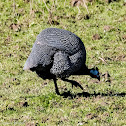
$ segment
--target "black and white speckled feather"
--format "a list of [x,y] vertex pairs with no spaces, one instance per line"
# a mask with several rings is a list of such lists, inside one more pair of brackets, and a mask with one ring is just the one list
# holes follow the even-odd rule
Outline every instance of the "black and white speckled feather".
[[88,69],[85,64],[86,58],[86,52],[85,47],[83,43],[79,37],[73,33],[69,31],[61,29],[55,28],[48,28],[44,30],[38,35],[34,44],[31,52],[25,64],[23,69],[26,70],[28,70],[35,71],[41,78],[46,79],[52,79],[54,80],[55,88],[57,94],[60,94],[57,87],[56,78],[60,78],[65,81],[72,83],[72,85],[79,86],[82,90],[83,88],[77,82],[70,80],[66,79],[66,77],[68,77],[71,75],[89,75],[94,78],[96,78],[100,80],[99,71],[98,73],[98,68],[96,69]]

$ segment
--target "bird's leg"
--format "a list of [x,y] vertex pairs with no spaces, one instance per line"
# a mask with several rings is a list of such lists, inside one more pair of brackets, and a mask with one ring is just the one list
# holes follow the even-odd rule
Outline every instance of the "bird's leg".
[[77,82],[76,81],[63,78],[62,79],[63,81],[70,82],[72,85],[73,88],[73,85],[77,87],[78,85],[83,91],[83,87]]
[[58,96],[59,95],[60,95],[57,84],[56,80],[57,82],[57,79],[55,78],[53,79],[55,86],[55,90]]

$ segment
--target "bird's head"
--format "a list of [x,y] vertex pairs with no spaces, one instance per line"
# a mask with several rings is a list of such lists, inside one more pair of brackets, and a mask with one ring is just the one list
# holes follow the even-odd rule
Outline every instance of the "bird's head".
[[100,77],[98,68],[97,67],[95,68],[90,69],[90,76],[93,78],[95,78],[99,80],[100,82]]

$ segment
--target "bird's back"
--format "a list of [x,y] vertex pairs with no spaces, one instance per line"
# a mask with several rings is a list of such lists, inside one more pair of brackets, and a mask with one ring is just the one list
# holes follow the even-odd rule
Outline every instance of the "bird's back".
[[83,48],[84,48],[83,42],[81,40],[78,36],[71,32],[66,30],[55,28],[48,28],[44,30],[37,36],[37,40],[35,40],[40,42],[40,44],[50,46],[48,47],[53,47],[57,49],[62,50],[69,54],[69,55],[73,55],[74,54],[79,50]]

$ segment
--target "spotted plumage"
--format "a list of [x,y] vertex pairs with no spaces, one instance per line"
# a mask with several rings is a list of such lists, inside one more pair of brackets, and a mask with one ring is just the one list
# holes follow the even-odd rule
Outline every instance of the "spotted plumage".
[[[46,79],[53,79],[55,84],[56,89],[56,93],[59,94],[59,93],[56,82],[56,78],[60,78],[65,81],[69,81],[67,79],[65,79],[71,75],[82,75],[87,74],[91,75],[92,78],[94,73],[89,71],[91,70],[87,68],[85,64],[86,58],[86,52],[85,47],[83,43],[79,37],[73,33],[69,31],[61,29],[55,28],[48,28],[44,30],[38,35],[34,44],[31,52],[25,64],[23,69],[26,70],[28,70],[35,71],[41,78]],[[95,70],[95,74],[97,73]]]

